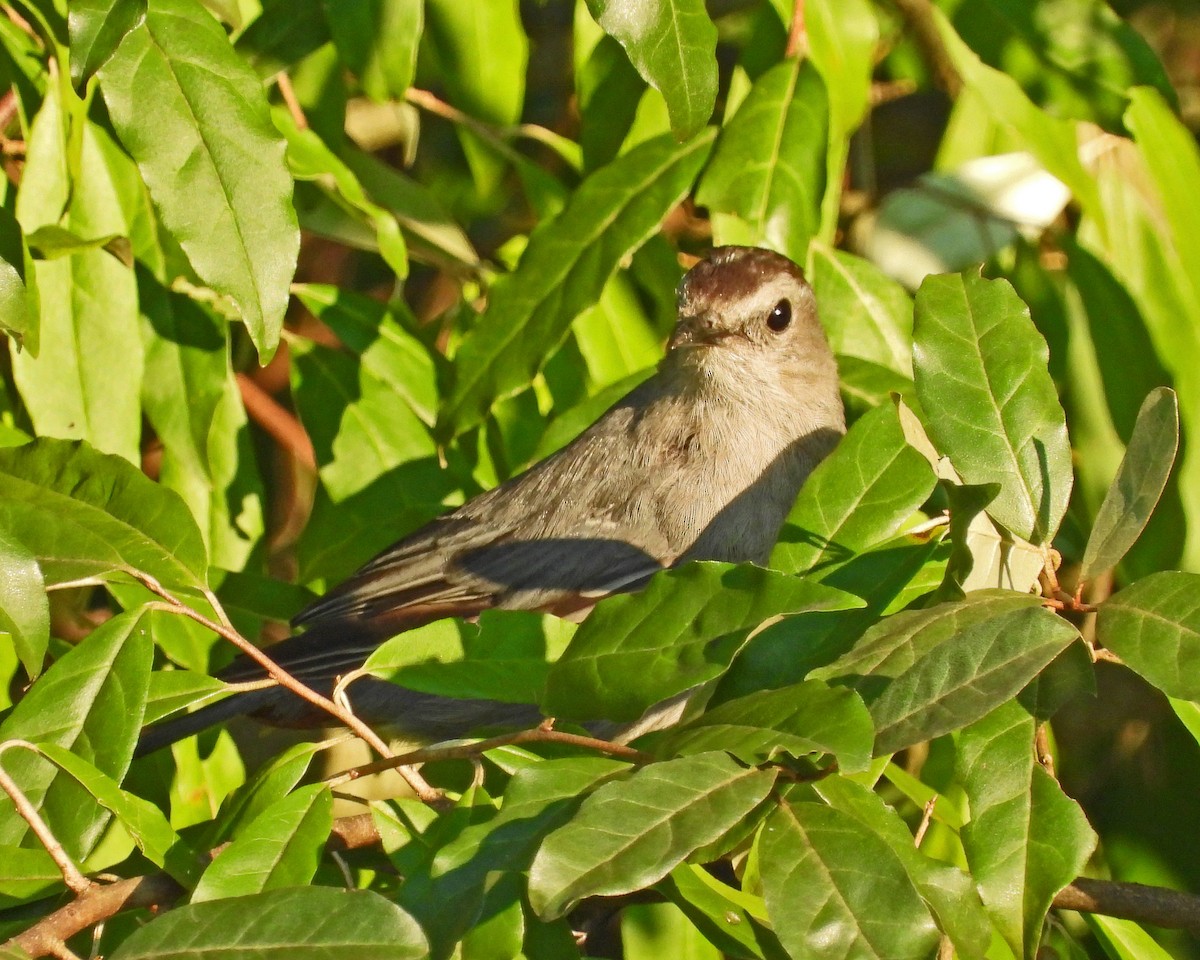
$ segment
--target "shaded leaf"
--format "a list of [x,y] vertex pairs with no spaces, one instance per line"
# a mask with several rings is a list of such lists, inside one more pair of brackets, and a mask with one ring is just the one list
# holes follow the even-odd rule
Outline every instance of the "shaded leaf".
[[269,891],[259,894],[184,906],[165,913],[135,931],[111,954],[112,960],[183,960],[200,952],[210,960],[249,960],[271,954],[285,955],[296,960],[325,960],[332,955],[352,953],[359,960],[418,960],[427,956],[427,944],[419,927],[408,914],[378,894],[364,890],[343,890],[319,886]]
[[937,481],[925,457],[906,442],[894,404],[888,403],[860,417],[837,447],[809,476],[785,525],[771,557],[771,566],[788,572],[821,571],[847,561],[857,553],[891,538],[931,494]]
[[1036,543],[1046,543],[1057,529],[1067,505],[1073,477],[1070,449],[1063,412],[1047,368],[1048,354],[1045,342],[1030,320],[1028,310],[1006,282],[967,274],[929,277],[916,295],[914,358],[917,394],[927,415],[930,435],[939,449],[947,454],[966,484],[999,482],[1001,489],[987,511],[1016,535]]
[[38,301],[36,293],[36,274],[27,247],[22,238],[20,226],[7,208],[0,206],[0,329],[12,337],[21,348],[27,350],[36,357],[39,351],[39,330]]
[[639,74],[666,99],[673,133],[681,141],[695,134],[711,117],[715,104],[718,81],[716,55],[717,32],[701,0],[666,0],[653,6],[642,7],[620,0],[587,0],[588,9],[604,31],[622,45]]
[[77,86],[82,86],[110,58],[122,39],[145,16],[148,0],[73,0],[69,5],[68,24],[71,55],[71,80]]
[[724,126],[696,194],[696,202],[715,213],[735,214],[749,225],[751,234],[742,240],[771,248],[803,264],[810,241],[819,229],[826,174],[825,162],[829,119],[825,85],[816,69],[806,60],[786,59],[762,74],[732,118]]
[[1118,472],[1099,510],[1085,549],[1079,577],[1084,580],[1117,564],[1142,533],[1161,496],[1173,467],[1179,442],[1179,424],[1177,400],[1173,390],[1163,387],[1152,392],[1143,403]]
[[960,834],[971,870],[998,930],[1018,956],[1035,957],[1043,923],[1054,895],[1079,874],[1097,841],[1077,803],[1064,795],[1055,780],[1038,764],[1033,751],[1035,720],[1018,704],[1010,702],[962,731],[956,738],[958,774],[970,804],[971,818]]
[[[120,782],[131,761],[145,705],[153,647],[138,613],[123,613],[105,622],[43,674],[0,726],[0,740],[21,739],[37,744],[52,744],[74,752],[112,780]],[[78,861],[95,848],[109,815],[90,801],[86,789],[48,760],[24,750],[10,750],[3,758],[4,769],[38,808],[70,855]],[[17,815],[7,795],[0,797],[0,844],[16,845],[32,841],[27,823]]]
[[759,837],[759,867],[766,904],[775,932],[792,957],[841,959],[849,956],[887,960],[923,960],[935,954],[940,933],[898,857],[883,839],[852,816],[820,804],[805,802],[777,807],[769,817]]
[[210,287],[234,300],[264,363],[272,355],[277,344],[299,246],[299,232],[291,203],[292,181],[283,162],[284,145],[271,124],[262,84],[241,58],[235,54],[218,22],[195,0],[151,0],[145,18],[129,31],[99,71],[104,99],[117,134],[137,164],[164,225],[183,248],[197,274]]
[[1040,598],[1001,590],[984,590],[970,594],[964,600],[896,614],[868,630],[852,650],[811,676],[854,686],[865,701],[876,726],[875,754],[881,755],[948,732],[979,719],[1016,695],[1079,634],[1074,626],[1042,607]]
[[659,137],[641,145],[590,176],[573,195],[563,213],[535,230],[516,270],[499,279],[491,288],[488,309],[476,327],[467,334],[455,357],[455,386],[440,421],[445,431],[457,434],[480,422],[495,401],[513,395],[529,383],[549,353],[559,344],[572,319],[594,302],[622,259],[643,244],[667,213],[687,191],[708,154],[714,134],[711,130],[680,146],[669,137]]
[[1200,700],[1200,575],[1173,570],[1150,575],[1123,589],[1101,605],[1096,627],[1098,642],[1119,655],[1126,664],[1168,695],[1184,699]]
[[565,914],[577,901],[587,896],[620,894],[638,890],[661,879],[692,852],[716,840],[739,823],[765,798],[775,779],[773,772],[745,768],[724,754],[708,753],[649,765],[623,779],[602,786],[587,797],[572,820],[546,837],[533,862],[529,874],[529,900],[538,915],[551,920]]
[[658,573],[639,593],[606,598],[593,610],[551,671],[542,706],[546,715],[571,719],[632,721],[650,706],[721,674],[754,628],[770,617],[807,610],[833,610],[857,607],[862,601],[841,591],[754,566],[701,562]]

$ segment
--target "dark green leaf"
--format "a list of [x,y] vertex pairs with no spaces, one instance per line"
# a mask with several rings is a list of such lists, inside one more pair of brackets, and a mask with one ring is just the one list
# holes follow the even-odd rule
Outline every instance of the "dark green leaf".
[[1168,571],[1149,575],[1115,594],[1101,606],[1097,623],[1097,640],[1120,656],[1124,662],[1168,695],[1184,699],[1200,700],[1200,574]]
[[725,955],[753,960],[781,960],[787,955],[766,922],[766,909],[760,898],[745,893],[720,882],[702,867],[684,863],[654,888],[676,904],[709,941]]
[[717,839],[741,822],[765,798],[775,779],[774,772],[746,769],[724,754],[710,753],[649,765],[620,780],[604,785],[587,797],[572,820],[546,837],[530,868],[529,899],[536,913],[549,920],[563,915],[582,897],[613,895],[639,890],[659,880],[694,851]]
[[963,600],[893,615],[867,631],[853,650],[811,676],[854,686],[865,701],[876,726],[875,752],[878,756],[943,734],[979,719],[1013,697],[1078,635],[1074,626],[1042,607],[1040,598],[1002,590],[972,592]]
[[36,357],[39,351],[39,330],[35,272],[28,249],[23,241],[20,226],[6,207],[0,205],[0,328],[14,339],[16,343]]
[[50,634],[50,613],[44,580],[36,558],[22,543],[4,534],[0,526],[0,631],[10,635],[16,651],[30,679],[36,678],[41,672]]
[[235,54],[219,24],[196,0],[153,0],[143,21],[128,32],[99,72],[103,96],[120,139],[136,161],[163,223],[183,249],[203,282],[235,302],[264,363],[272,355],[277,344],[299,245],[299,233],[291,203],[292,182],[284,163],[284,145],[271,124],[262,84],[242,59]]
[[935,954],[940,933],[896,852],[879,836],[854,817],[820,804],[805,802],[777,808],[768,819],[759,838],[759,868],[767,907],[774,931],[791,956],[832,960],[850,956],[875,960],[925,960]]
[[718,81],[716,55],[717,32],[701,0],[669,0],[651,7],[639,7],[620,0],[588,0],[588,8],[603,30],[622,44],[639,74],[665,97],[674,133],[681,141],[695,134],[709,119],[714,109]]
[[1179,421],[1176,395],[1172,389],[1161,387],[1152,392],[1142,405],[1117,476],[1099,509],[1085,551],[1079,578],[1083,580],[1115,566],[1142,533],[1162,494],[1173,466],[1179,442]]
[[0,449],[0,529],[7,529],[36,556],[48,584],[108,576],[132,568],[155,576],[168,588],[196,588],[203,580],[207,566],[203,542],[188,510],[175,494],[152,481],[122,458],[99,453],[81,442],[41,439],[20,447]]
[[917,293],[914,353],[917,394],[928,417],[929,433],[939,450],[947,454],[965,482],[972,484],[1000,482],[1001,490],[988,509],[991,516],[1015,534],[1034,543],[1048,542],[1057,529],[1068,502],[1073,474],[1065,420],[1048,367],[1046,343],[1031,322],[1028,310],[1007,282],[966,274],[929,277]]
[[71,80],[77,86],[82,86],[111,56],[122,39],[146,14],[148,0],[70,0],[68,21],[71,55]]
[[997,928],[1018,956],[1034,958],[1041,935],[1042,924],[1054,895],[1080,873],[1097,840],[1077,804],[1063,794],[1056,781],[1036,761],[1033,750],[1035,721],[1018,703],[1005,704],[958,735],[958,775],[970,804],[971,818],[961,834],[971,871]]
[[661,756],[723,750],[748,763],[762,762],[780,751],[799,757],[809,754],[831,754],[837,759],[838,768],[845,772],[863,771],[870,760],[875,731],[861,699],[851,690],[830,687],[816,680],[802,683],[755,693],[724,702],[693,720],[651,737],[651,745],[641,740],[638,745]]
[[[0,727],[0,740],[21,739],[37,744],[50,743],[74,752],[113,781],[120,782],[130,762],[144,711],[152,654],[151,641],[137,613],[125,613],[110,619],[57,661],[33,686]],[[12,750],[3,759],[5,770],[19,785],[27,798],[38,808],[70,855],[78,861],[92,851],[109,819],[76,780],[45,759],[26,750]],[[8,796],[0,797],[0,844],[20,845],[30,828],[16,813]]]
[[261,77],[269,77],[299,62],[331,39],[323,0],[268,0],[262,4],[262,12],[245,30],[238,39],[235,48]]
[[325,784],[312,784],[298,790],[268,807],[240,830],[232,842],[222,850],[205,871],[192,894],[191,903],[248,895],[290,886],[302,886],[311,882],[332,826],[333,798]]
[[841,564],[857,554],[893,536],[931,494],[937,481],[926,458],[906,441],[894,404],[889,403],[860,418],[830,456],[817,467],[806,482],[772,553],[771,566],[789,572],[802,572]]
[[487,313],[464,340],[455,357],[456,385],[440,421],[447,432],[458,434],[480,422],[495,401],[514,395],[529,383],[550,352],[557,346],[574,317],[594,302],[622,259],[642,245],[673,206],[683,197],[708,154],[714,134],[711,130],[680,146],[665,136],[644,143],[586,179],[561,214],[535,231],[517,269],[492,285]]
[[604,718],[621,721],[633,721],[652,705],[721,674],[744,643],[747,633],[772,616],[802,611],[850,609],[862,604],[857,598],[837,590],[750,565],[735,566],[702,561],[659,573],[639,593],[610,597],[597,605],[551,671],[543,708],[548,716],[588,720]]
[[412,80],[416,65],[418,43],[422,35],[424,6],[423,0],[370,0],[363,2],[326,7],[328,25],[342,63],[359,76],[364,92],[378,101],[402,98]]
[[165,913],[135,931],[111,955],[112,960],[186,960],[200,953],[210,960],[259,960],[266,956],[286,956],[291,960],[327,960],[332,956],[353,956],[358,960],[419,960],[426,957],[428,948],[420,928],[408,914],[378,894],[364,890],[342,890],[325,887],[273,890],[258,894],[185,906]]

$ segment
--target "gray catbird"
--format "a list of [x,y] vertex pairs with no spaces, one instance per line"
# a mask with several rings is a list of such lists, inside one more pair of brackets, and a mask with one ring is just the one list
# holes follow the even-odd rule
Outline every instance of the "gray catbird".
[[[636,589],[658,570],[691,560],[765,561],[803,481],[845,430],[835,362],[817,318],[813,294],[800,269],[787,258],[762,248],[719,247],[687,273],[678,288],[678,324],[658,371],[611,408],[569,446],[391,546],[293,620],[304,631],[270,648],[270,655],[293,675],[327,695],[336,677],[358,667],[382,640],[440,617],[473,617],[488,608],[535,609],[578,618],[605,594]],[[424,694],[367,677],[347,688],[354,710],[363,720],[421,740],[463,735],[473,727],[531,722],[534,708]],[[329,719],[281,687],[242,693],[144,732],[138,753],[146,753],[235,715],[249,713],[278,726],[309,726]],[[262,668],[242,656],[221,675],[231,682],[263,678]]]

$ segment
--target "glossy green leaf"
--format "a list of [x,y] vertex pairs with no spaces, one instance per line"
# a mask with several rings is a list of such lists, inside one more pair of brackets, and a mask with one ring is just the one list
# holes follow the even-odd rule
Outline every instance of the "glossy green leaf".
[[861,417],[835,449],[809,476],[785,525],[771,557],[771,567],[789,572],[824,571],[847,561],[856,554],[891,538],[931,494],[937,481],[926,458],[906,441],[894,403],[888,403]]
[[248,960],[270,956],[286,956],[295,960],[322,960],[335,955],[353,955],[360,960],[419,960],[427,956],[428,945],[417,923],[400,908],[373,891],[314,887],[274,890],[252,895],[183,906],[164,913],[135,931],[110,955],[113,960],[183,960],[201,953],[209,960]]
[[1179,417],[1175,392],[1166,387],[1157,389],[1147,397],[1140,410],[1121,465],[1110,489],[1099,509],[1085,551],[1079,579],[1088,579],[1094,574],[1114,567],[1141,535],[1163,492],[1172,469],[1179,443]]
[[369,673],[410,689],[462,698],[480,698],[512,703],[537,703],[543,697],[551,664],[562,654],[576,629],[573,623],[535,612],[502,610],[482,612],[476,624],[453,620],[440,620],[406,632],[380,645],[362,667]]
[[1119,655],[1125,663],[1170,696],[1200,701],[1200,575],[1174,571],[1165,571],[1148,576],[1118,592],[1101,605],[1096,627],[1098,642]]
[[646,766],[624,779],[604,785],[587,797],[572,820],[545,838],[529,870],[529,900],[535,911],[546,920],[562,916],[579,900],[588,896],[618,895],[640,889],[661,879],[694,851],[714,841],[741,822],[767,795],[776,777],[772,772],[744,768],[723,753],[707,753]]
[[743,644],[748,633],[770,617],[802,611],[850,609],[862,604],[857,598],[838,590],[754,566],[701,562],[658,573],[639,593],[610,597],[596,606],[551,671],[542,706],[547,715],[568,719],[633,721],[652,705],[720,675]]
[[327,7],[327,22],[341,62],[358,75],[364,91],[371,97],[379,101],[402,98],[412,81],[416,67],[418,43],[423,33],[424,0],[370,0],[365,2]]
[[790,956],[833,960],[850,956],[882,960],[924,960],[936,952],[940,933],[897,855],[884,840],[858,820],[838,810],[815,803],[806,802],[777,807],[769,817],[759,837],[759,866],[765,899],[772,926]]
[[165,671],[156,671],[151,674],[144,723],[148,725],[187,707],[197,707],[220,698],[226,692],[226,684],[208,675],[182,669]]
[[317,181],[339,203],[364,220],[374,231],[378,250],[385,261],[401,279],[408,275],[407,247],[395,216],[369,198],[353,173],[311,128],[301,129],[288,110],[276,109],[271,112],[275,126],[286,139],[288,166],[297,179]]
[[813,677],[848,684],[858,691],[866,703],[876,726],[875,754],[882,755],[959,728],[978,719],[1015,696],[1079,634],[1071,624],[1042,607],[1040,598],[1002,590],[985,590],[972,593],[963,600],[893,615],[866,632],[854,649],[827,666],[813,672]]
[[776,960],[786,955],[766,921],[766,909],[761,899],[722,883],[701,867],[684,863],[654,888],[679,907],[711,944],[720,949],[726,957],[745,957],[749,960]]
[[218,22],[195,0],[151,0],[144,20],[127,33],[99,71],[101,91],[117,134],[137,163],[162,222],[182,248],[203,282],[234,301],[264,363],[274,353],[278,340],[299,245],[299,232],[291,203],[292,183],[283,160],[284,146],[271,123],[261,82],[232,48]]
[[1083,914],[1085,919],[1095,934],[1107,956],[1115,960],[1172,960],[1172,955],[1144,929],[1134,921],[1101,915]]
[[[153,646],[138,613],[123,613],[105,622],[43,674],[0,726],[0,740],[21,739],[37,744],[53,744],[74,752],[112,780],[120,782],[131,760],[145,705]],[[48,760],[26,750],[10,750],[1,758],[5,769],[46,819],[69,854],[78,861],[92,851],[108,820],[108,814],[89,799],[86,789]],[[14,845],[31,842],[28,825],[16,813],[8,796],[0,797],[0,844]]]
[[660,756],[722,750],[748,763],[760,763],[781,751],[798,757],[816,753],[834,755],[841,772],[859,772],[868,767],[875,733],[871,719],[858,695],[846,688],[832,688],[816,680],[807,682],[759,692],[723,702],[694,719],[652,738],[652,744],[639,743],[640,749],[651,749]]
[[5,534],[0,526],[0,631],[9,635],[22,664],[30,678],[35,678],[41,673],[50,635],[50,613],[44,580],[36,558],[21,542]]
[[315,51],[331,39],[325,3],[321,0],[265,0],[259,16],[250,23],[237,39],[235,48],[260,77],[268,77],[294,65]]
[[495,401],[513,395],[529,383],[550,352],[558,345],[572,319],[593,303],[623,258],[641,246],[688,189],[708,154],[714,134],[710,131],[680,146],[663,136],[643,144],[586,179],[561,214],[534,232],[516,270],[497,281],[491,289],[488,310],[464,340],[455,357],[455,386],[440,422],[446,431],[457,434],[480,422]]
[[39,328],[35,270],[27,247],[22,238],[20,226],[7,208],[0,206],[0,329],[13,338],[15,342],[34,356],[39,353]]
[[1007,283],[966,274],[931,277],[924,282],[916,297],[914,359],[917,394],[929,419],[928,430],[938,449],[948,455],[966,484],[998,482],[1001,490],[988,508],[989,514],[1015,534],[1034,543],[1046,543],[1057,530],[1069,498],[1073,475],[1065,419],[1047,366],[1048,354],[1045,342],[1031,322],[1028,310]]
[[1018,704],[1009,702],[962,731],[956,738],[958,774],[970,804],[971,818],[961,835],[968,862],[996,927],[1018,956],[1035,957],[1044,919],[1054,895],[1080,873],[1097,841],[1077,803],[1063,794],[1057,782],[1038,764],[1033,751],[1035,720]]
[[[98,448],[138,462],[141,419],[139,400],[143,350],[138,328],[136,285],[132,271],[104,251],[94,249],[65,258],[35,263],[40,309],[38,358],[26,350],[13,356],[13,378],[36,430],[40,435],[84,439]],[[59,97],[51,91],[46,98],[30,132],[26,167],[15,213],[27,234],[52,224],[79,236],[101,237],[130,232],[123,197],[137,174],[102,129],[76,116],[70,138]]]
[[[884,802],[878,793],[847,777],[828,777],[814,784],[814,789],[830,806],[855,819],[864,827],[885,841],[899,860],[921,898],[931,912],[938,927],[951,941],[961,957],[984,956],[992,937],[991,924],[971,876],[956,866],[933,859],[918,849],[908,827],[895,810]],[[937,809],[945,808],[947,798],[942,796]],[[893,763],[888,770],[897,769]]]
[[332,826],[333,797],[325,784],[312,784],[299,789],[268,807],[241,829],[230,844],[222,850],[205,871],[192,894],[191,903],[242,896],[285,887],[299,887],[311,882]]
[[696,202],[713,212],[735,214],[750,226],[749,242],[771,248],[803,264],[810,240],[818,233],[825,186],[829,116],[825,85],[818,71],[805,60],[787,59],[768,70],[758,80],[732,118],[724,126],[696,194]]
[[639,74],[666,98],[673,133],[681,141],[693,135],[707,123],[714,109],[718,83],[716,54],[717,32],[701,0],[668,0],[652,6],[632,4],[622,0],[587,0],[588,9],[604,31],[622,45]]
[[201,537],[185,505],[173,492],[163,489],[122,458],[97,452],[81,442],[40,439],[21,447],[0,449],[0,528],[6,529],[34,554],[49,585],[87,578],[108,577],[130,568],[149,573],[169,588],[194,588],[202,582],[208,565]]
[[809,254],[810,278],[819,308],[820,316],[835,354],[872,362],[907,379],[912,377],[913,300],[903,287],[865,259],[819,244],[812,247]]
[[68,24],[71,54],[71,80],[80,87],[109,59],[124,36],[145,16],[149,0],[72,0],[69,6]]

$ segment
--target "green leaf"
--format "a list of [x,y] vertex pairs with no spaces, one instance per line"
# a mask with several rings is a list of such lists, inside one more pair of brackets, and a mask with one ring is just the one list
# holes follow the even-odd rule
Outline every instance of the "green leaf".
[[1200,575],[1173,570],[1149,575],[1115,594],[1100,607],[1096,628],[1098,641],[1119,656],[1127,665],[1170,696],[1200,701]]
[[640,75],[666,98],[673,133],[681,141],[691,137],[707,123],[715,106],[718,82],[716,55],[717,31],[700,0],[668,0],[645,8],[620,0],[587,0],[588,9],[604,31],[622,45]]
[[564,915],[583,897],[621,894],[639,890],[661,879],[692,852],[716,840],[743,821],[766,797],[776,777],[772,772],[745,768],[724,754],[709,753],[648,765],[625,778],[605,785],[587,797],[572,820],[546,837],[530,868],[529,899],[535,911],[547,921]]
[[913,300],[902,286],[869,261],[845,252],[816,243],[810,250],[810,278],[820,311],[820,316],[835,354],[869,361],[896,373],[909,381],[912,377]]
[[331,39],[324,0],[264,0],[261,14],[249,24],[236,41],[235,49],[256,72],[261,77],[269,77],[298,63]]
[[876,726],[875,754],[882,755],[943,734],[977,720],[1016,695],[1079,634],[1071,624],[1042,607],[1040,598],[1004,590],[985,590],[972,593],[963,600],[893,615],[866,632],[854,649],[827,666],[813,672],[812,677],[851,685],[864,699]]
[[1107,955],[1114,960],[1172,960],[1172,955],[1139,925],[1130,920],[1094,914],[1082,914]]
[[36,272],[19,225],[7,208],[0,206],[0,329],[7,333],[20,347],[36,357],[39,351],[38,299],[36,289]]
[[829,117],[825,84],[814,67],[806,61],[788,58],[762,74],[732,118],[725,124],[696,194],[696,202],[714,213],[736,214],[751,227],[750,242],[772,248],[803,264],[810,240],[818,233],[825,185]]
[[[116,783],[129,767],[144,711],[153,647],[138,613],[122,613],[105,622],[43,674],[0,726],[0,740],[21,739],[40,745],[52,744],[74,752]],[[76,861],[88,855],[99,840],[109,815],[89,800],[86,790],[51,762],[28,751],[14,749],[3,757],[4,768],[41,812],[67,851]],[[18,845],[30,841],[29,829],[6,795],[0,798],[0,844]]]
[[862,604],[858,599],[835,589],[754,566],[699,562],[659,573],[638,593],[611,597],[597,604],[551,672],[542,706],[546,715],[569,719],[633,721],[652,705],[720,675],[744,643],[748,633],[770,617],[803,611],[850,609]]
[[325,960],[332,956],[353,954],[356,960],[418,960],[427,956],[428,947],[420,928],[407,913],[376,893],[365,890],[345,890],[318,886],[268,891],[254,895],[188,905],[166,912],[133,932],[111,955],[112,960],[185,960],[201,953],[209,960],[250,960],[270,955],[285,956],[297,960]]
[[268,807],[239,831],[233,842],[223,849],[204,872],[190,898],[192,903],[242,896],[285,887],[301,887],[311,882],[332,826],[333,799],[328,787],[318,783],[301,788]]
[[491,699],[509,703],[538,703],[544,694],[551,665],[562,654],[576,629],[574,624],[545,614],[513,610],[485,610],[474,624],[456,620],[440,620],[403,633],[376,648],[361,669],[410,689],[455,697]]
[[[138,325],[136,282],[130,270],[104,251],[92,250],[67,258],[35,263],[40,308],[38,357],[24,350],[13,357],[13,377],[36,430],[41,435],[85,439],[98,448],[140,463],[142,348]],[[132,189],[137,173],[103,130],[79,116],[71,119],[69,136],[67,113],[52,86],[34,122],[16,212],[26,234],[53,224],[80,236],[129,235],[129,223],[122,194]]]
[[894,403],[888,403],[860,417],[837,447],[809,476],[785,525],[771,557],[771,567],[789,572],[817,571],[824,577],[827,568],[842,564],[863,551],[892,537],[932,493],[937,481],[926,458],[906,441]]
[[1162,387],[1152,392],[1143,403],[1118,472],[1099,510],[1086,546],[1079,576],[1081,580],[1090,579],[1094,574],[1114,567],[1141,535],[1163,492],[1172,469],[1179,443],[1179,420],[1176,394],[1170,388]]
[[104,250],[117,259],[126,267],[132,267],[132,255],[129,239],[119,234],[110,234],[93,237],[82,237],[63,227],[53,224],[46,224],[27,234],[25,239],[32,252],[40,259],[47,260],[76,255],[93,250]]
[[971,872],[999,931],[1018,956],[1035,957],[1044,919],[1055,894],[1079,875],[1097,841],[1077,803],[1064,795],[1055,780],[1038,764],[1033,751],[1035,720],[1018,704],[1009,702],[961,732],[956,739],[958,774],[970,804],[971,818],[961,834]]
[[366,2],[325,8],[328,26],[342,63],[358,76],[364,91],[375,100],[383,102],[393,99],[402,99],[413,78],[416,66],[418,45],[423,32],[424,0],[370,0]]
[[[871,789],[846,777],[826,777],[812,787],[830,806],[856,819],[866,828],[885,841],[901,862],[913,885],[932,914],[939,928],[953,943],[960,958],[984,956],[992,937],[991,924],[971,876],[954,866],[931,858],[916,848],[913,836],[899,814]],[[945,797],[937,809],[946,807]],[[891,763],[889,772],[898,769]]]
[[777,959],[785,956],[783,949],[766,922],[766,909],[760,898],[742,892],[719,881],[703,868],[685,863],[654,887],[658,892],[677,905],[706,938],[726,956],[732,957]]
[[122,39],[146,13],[148,0],[70,0],[68,22],[71,56],[71,80],[77,86],[82,86],[112,55]]
[[284,163],[284,145],[271,123],[262,83],[232,48],[219,24],[196,0],[151,0],[145,18],[126,34],[99,72],[101,91],[119,138],[137,163],[164,226],[179,243],[202,282],[234,301],[263,362],[272,356],[278,340],[299,246],[299,232],[291,203],[292,181]]
[[923,960],[936,954],[939,932],[898,856],[884,840],[854,817],[820,804],[805,802],[777,807],[768,818],[758,839],[759,867],[765,900],[773,929],[790,956],[810,958],[875,958],[879,960]]
[[571,321],[595,300],[622,260],[648,240],[663,218],[686,193],[709,151],[715,132],[711,130],[680,146],[669,137],[658,137],[635,148],[583,181],[562,213],[535,230],[516,270],[499,279],[491,288],[488,309],[477,326],[468,333],[455,356],[455,387],[442,415],[441,428],[456,435],[479,423],[496,401],[515,395],[532,380],[540,366],[562,339]]
[[20,541],[4,535],[4,530],[0,526],[0,632],[9,634],[25,671],[32,680],[41,673],[50,635],[50,612],[44,579],[36,558]]
[[831,754],[842,772],[859,772],[868,767],[875,731],[859,695],[845,688],[832,688],[818,681],[808,681],[772,690],[762,691],[724,702],[688,722],[638,742],[638,746],[664,756],[722,750],[747,763],[760,763],[781,751],[799,757],[811,754]]
[[166,867],[174,877],[182,882],[193,882],[198,874],[199,859],[181,841],[161,811],[147,800],[120,789],[116,782],[81,757],[53,743],[39,744],[39,751],[56,766],[71,777],[102,807],[112,813],[130,835],[147,859],[161,867]]
[[401,280],[408,275],[407,247],[395,215],[369,199],[361,184],[352,172],[311,128],[299,128],[289,111],[277,108],[271,114],[276,127],[287,141],[287,157],[290,170],[297,179],[316,181],[335,201],[363,219],[374,231],[379,253]]
[[1049,351],[1030,319],[1028,310],[1005,280],[989,281],[973,274],[934,276],[924,281],[916,297],[914,357],[917,394],[929,420],[929,433],[939,450],[947,454],[966,484],[999,482],[1002,488],[987,512],[1019,537],[1037,543],[1048,543],[1057,529],[1067,505],[1073,478],[1070,449],[1063,412],[1047,367]]
[[226,684],[210,676],[188,670],[176,669],[151,673],[144,724],[151,724],[187,707],[198,707],[221,697],[226,693]]
[[20,447],[0,449],[0,525],[35,554],[48,585],[83,579],[108,577],[131,568],[155,576],[167,588],[195,589],[203,583],[207,565],[203,542],[187,508],[174,493],[159,486],[121,457],[99,453],[82,442],[40,439]]

